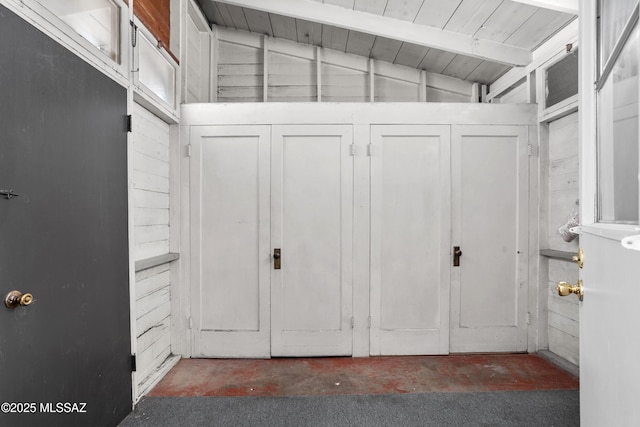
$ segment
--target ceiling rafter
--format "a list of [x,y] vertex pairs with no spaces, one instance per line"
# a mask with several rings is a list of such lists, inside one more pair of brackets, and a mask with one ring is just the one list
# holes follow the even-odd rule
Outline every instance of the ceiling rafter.
[[579,0],[512,0],[515,2],[529,5],[533,6],[552,10],[571,14],[578,15],[579,7]]
[[529,50],[489,40],[479,39],[458,33],[373,14],[353,10],[309,0],[216,0],[218,2],[272,13],[343,28],[373,35],[452,52],[485,60],[513,66],[525,66],[532,61],[532,54]]

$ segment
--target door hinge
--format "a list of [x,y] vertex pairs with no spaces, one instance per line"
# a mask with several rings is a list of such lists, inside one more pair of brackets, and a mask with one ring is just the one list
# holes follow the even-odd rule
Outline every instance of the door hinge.
[[131,370],[132,372],[136,372],[137,368],[136,354],[132,354],[131,357]]
[[355,327],[355,318],[353,317],[351,317],[351,328],[354,329]]
[[131,33],[131,46],[135,48],[137,44],[137,32],[138,28],[133,21],[130,21]]
[[186,147],[187,157],[191,157],[192,155],[192,148],[191,144],[188,144]]
[[367,147],[367,156],[372,156],[373,146],[373,144],[368,144]]
[[527,325],[530,325],[531,323],[531,314],[532,313],[528,312],[527,311],[526,320]]
[[356,144],[350,144],[350,156],[356,156],[357,150]]
[[527,152],[528,156],[532,156],[533,154],[533,146],[532,144],[528,144],[527,148]]
[[371,316],[368,316],[368,327],[370,330],[372,321],[371,319]]
[[126,126],[127,132],[132,132],[132,115],[127,115],[126,118]]

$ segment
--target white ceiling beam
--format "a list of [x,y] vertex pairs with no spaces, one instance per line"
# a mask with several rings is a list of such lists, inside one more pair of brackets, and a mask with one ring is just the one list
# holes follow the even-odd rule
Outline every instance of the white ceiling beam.
[[579,0],[512,0],[516,2],[533,6],[557,11],[571,14],[578,15],[579,9]]
[[253,9],[343,28],[423,46],[430,47],[512,66],[525,66],[532,61],[532,54],[529,50],[489,40],[484,40],[449,31],[373,14],[353,10],[309,0],[216,0],[222,3]]

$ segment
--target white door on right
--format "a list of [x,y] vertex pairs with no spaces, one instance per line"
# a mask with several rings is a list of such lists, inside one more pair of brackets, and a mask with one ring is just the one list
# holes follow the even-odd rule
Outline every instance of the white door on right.
[[451,287],[450,352],[518,352],[527,350],[528,236],[528,130],[526,126],[454,126],[452,132],[452,216]]
[[638,16],[639,12],[638,0],[585,0],[580,3],[581,34],[580,45],[581,100],[580,109],[581,135],[581,211],[582,231],[579,242],[584,252],[584,266],[580,273],[584,293],[580,308],[580,408],[582,426],[640,426],[640,340],[637,335],[640,316],[637,300],[640,287],[640,250],[639,119],[639,54],[640,48]]

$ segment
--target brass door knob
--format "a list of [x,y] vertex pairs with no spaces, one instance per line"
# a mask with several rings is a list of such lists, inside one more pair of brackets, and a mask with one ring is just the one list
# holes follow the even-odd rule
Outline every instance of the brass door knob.
[[24,293],[24,294],[17,290],[13,290],[6,295],[5,300],[5,306],[8,308],[15,308],[20,305],[23,306],[28,306],[33,302],[33,298],[32,294],[28,293]]
[[577,295],[580,301],[584,300],[583,299],[584,293],[582,282],[582,280],[578,280],[577,285],[572,285],[566,282],[561,281],[557,285],[556,289],[558,292],[559,296],[567,296],[573,293]]

